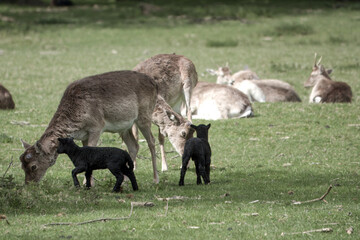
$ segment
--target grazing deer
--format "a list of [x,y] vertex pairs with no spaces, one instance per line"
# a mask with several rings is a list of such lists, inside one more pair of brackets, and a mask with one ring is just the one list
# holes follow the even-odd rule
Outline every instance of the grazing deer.
[[199,82],[193,91],[192,103],[191,103],[193,115],[193,119],[200,119],[213,120],[235,118],[251,117],[253,114],[251,103],[246,95],[240,91],[232,87],[220,84],[205,82]]
[[106,132],[119,133],[127,146],[131,158],[135,162],[139,146],[132,133],[132,127],[135,122],[147,141],[151,153],[152,161],[154,182],[158,184],[159,180],[156,166],[155,143],[154,138],[151,132],[151,117],[154,111],[158,93],[157,86],[151,77],[144,74],[132,71],[115,71],[101,74],[84,78],[71,83],[66,89],[58,107],[47,128],[39,140],[33,146],[23,141],[23,145],[26,150],[20,157],[22,163],[22,167],[25,172],[25,184],[33,181],[38,182],[45,174],[48,168],[55,164],[58,155],[56,151],[59,143],[57,138],[72,137],[82,141],[84,146],[96,146],[102,132]]
[[165,155],[164,142],[164,137],[167,136],[170,142],[173,146],[179,155],[182,156],[183,154],[185,143],[189,138],[192,138],[195,129],[191,128],[191,123],[175,112],[166,102],[160,95],[158,97],[155,109],[152,115],[152,122],[159,127],[159,139],[160,149],[162,160],[162,171],[167,171],[168,168]]
[[291,85],[283,81],[275,79],[266,79],[260,80],[258,76],[253,71],[249,70],[243,70],[231,75],[231,70],[227,67],[221,67],[216,71],[212,70],[208,70],[212,75],[218,75],[217,82],[223,82],[238,89],[246,94],[252,102],[301,102],[300,98]]
[[15,108],[15,104],[9,91],[1,84],[0,85],[0,109],[13,109]]
[[308,88],[313,87],[310,95],[309,102],[312,103],[324,103],[347,102],[351,103],[352,99],[352,94],[351,87],[347,83],[334,81],[329,76],[333,69],[326,70],[324,66],[320,64],[322,58],[320,58],[316,64],[317,55],[315,52],[315,56],[314,65],[312,71],[308,80],[304,83],[304,87]]
[[[159,54],[148,59],[138,64],[133,70],[143,73],[153,78],[158,85],[159,89],[159,94],[169,106],[161,108],[167,112],[170,112],[171,107],[177,114],[171,114],[183,118],[180,116],[182,104],[185,103],[187,113],[187,117],[190,122],[185,124],[184,119],[178,121],[182,123],[178,127],[178,134],[168,134],[168,131],[161,130],[161,126],[155,123],[159,127],[158,141],[159,139],[162,162],[162,171],[166,171],[167,169],[164,146],[164,140],[165,136],[168,136],[170,141],[180,155],[182,155],[183,149],[186,139],[192,137],[193,130],[191,130],[190,126],[192,118],[190,108],[192,92],[198,81],[196,69],[191,60],[183,56],[174,54]],[[136,127],[134,125],[133,130],[136,139],[138,135]],[[158,119],[153,119],[153,122],[158,121]],[[172,122],[173,127],[175,122]]]

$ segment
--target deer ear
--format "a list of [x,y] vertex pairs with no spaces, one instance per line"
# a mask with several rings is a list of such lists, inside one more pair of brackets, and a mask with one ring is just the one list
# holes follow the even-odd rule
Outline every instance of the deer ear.
[[326,74],[330,75],[331,74],[333,70],[331,69],[329,69],[325,71],[328,73]]
[[21,142],[23,147],[26,149],[30,147],[31,145],[24,141],[25,140],[20,139]]
[[208,130],[211,126],[211,124],[208,124],[207,127]]

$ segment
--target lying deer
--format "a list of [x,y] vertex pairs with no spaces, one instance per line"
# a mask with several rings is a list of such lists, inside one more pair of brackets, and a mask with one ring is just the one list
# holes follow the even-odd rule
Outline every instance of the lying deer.
[[1,84],[0,85],[0,109],[13,109],[15,108],[15,104],[9,91]]
[[334,81],[328,76],[332,73],[332,69],[327,69],[322,65],[320,65],[321,57],[316,64],[317,55],[315,52],[315,56],[314,65],[312,71],[308,80],[304,83],[304,87],[308,88],[313,87],[310,95],[309,102],[312,103],[324,103],[347,102],[352,102],[352,94],[351,87],[347,83]]
[[250,70],[243,70],[231,75],[231,70],[227,67],[220,67],[217,71],[213,70],[207,70],[213,75],[217,75],[217,82],[221,82],[228,85],[232,86],[245,93],[249,98],[253,102],[299,102],[302,101],[291,85],[283,81],[275,79],[266,79],[260,80],[256,73]]
[[[183,56],[174,54],[159,54],[148,59],[138,64],[133,70],[143,73],[153,78],[158,85],[159,89],[159,94],[168,105],[168,106],[161,108],[168,113],[174,111],[179,114],[172,114],[172,116],[177,116],[179,124],[177,128],[177,132],[172,130],[173,134],[169,134],[169,130],[164,131],[159,124],[159,119],[153,119],[154,123],[159,126],[159,131],[158,138],[160,147],[162,162],[162,171],[167,171],[167,166],[164,147],[164,139],[167,135],[170,141],[180,155],[182,155],[184,146],[186,139],[192,137],[193,130],[190,127],[192,118],[190,108],[192,91],[198,81],[196,69],[191,60]],[[180,114],[182,105],[186,105],[187,117],[190,122],[187,124]],[[138,133],[135,125],[133,131],[136,138],[137,138]],[[173,121],[172,126],[177,125]]]
[[193,91],[193,94],[191,106],[193,117],[195,119],[200,119],[213,120],[235,118],[249,117],[253,116],[253,112],[251,104],[248,97],[245,94],[238,90],[229,86],[218,84],[206,82],[199,82]]
[[131,158],[135,162],[139,146],[132,133],[132,127],[135,122],[146,139],[151,153],[153,169],[154,182],[158,183],[159,181],[156,164],[155,143],[151,130],[151,118],[154,111],[158,93],[156,84],[151,77],[144,74],[132,71],[115,71],[101,74],[84,78],[71,83],[66,89],[58,107],[48,126],[43,134],[35,144],[31,145],[23,141],[23,145],[26,150],[20,157],[22,164],[22,168],[25,172],[25,184],[33,181],[37,182],[41,180],[48,168],[55,164],[58,155],[56,151],[58,144],[58,138],[71,137],[82,141],[84,146],[96,146],[101,134],[105,132],[119,133],[127,146]]

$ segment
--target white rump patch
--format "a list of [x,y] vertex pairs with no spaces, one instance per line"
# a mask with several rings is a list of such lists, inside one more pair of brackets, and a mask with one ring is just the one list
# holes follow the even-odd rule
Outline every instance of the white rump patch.
[[320,96],[316,96],[313,100],[314,103],[320,103],[322,99]]

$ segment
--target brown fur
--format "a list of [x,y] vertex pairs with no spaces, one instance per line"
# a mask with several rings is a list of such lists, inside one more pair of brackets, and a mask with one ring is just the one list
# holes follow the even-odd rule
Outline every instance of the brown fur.
[[273,79],[268,79],[270,80],[252,80],[263,92],[266,98],[266,102],[301,102],[301,100],[297,93],[295,91],[292,86],[282,81]]
[[332,103],[338,102],[343,103],[350,103],[352,100],[352,94],[351,87],[347,83],[343,82],[337,82],[332,80],[329,74],[333,71],[330,69],[326,70],[324,66],[320,64],[321,58],[316,64],[316,53],[315,55],[315,59],[313,68],[309,78],[304,84],[304,87],[308,88],[309,87],[313,87],[309,98],[309,102]]
[[[217,83],[226,84],[237,88],[240,90],[244,90],[239,87],[241,82],[245,80],[249,80],[253,83],[257,85],[262,92],[262,94],[257,94],[265,96],[266,102],[301,102],[300,98],[291,85],[283,81],[275,79],[266,79],[260,80],[256,73],[250,70],[244,70],[231,74],[231,70],[227,67],[221,67],[216,71],[212,70],[212,73],[218,76]],[[257,99],[253,99],[252,96],[247,96],[255,101]]]
[[155,109],[152,115],[152,122],[159,127],[159,133],[158,137],[159,141],[162,160],[162,171],[167,171],[168,168],[165,155],[164,142],[164,138],[166,135],[173,146],[180,156],[182,156],[186,140],[190,139],[193,135],[194,131],[191,127],[191,123],[175,112],[165,101],[160,95],[158,97]]
[[[138,64],[133,70],[143,73],[153,78],[159,87],[159,93],[172,108],[178,113],[180,113],[181,104],[185,102],[188,109],[190,109],[190,106],[192,90],[196,85],[198,80],[196,69],[191,60],[183,56],[174,54],[159,54],[148,59]],[[191,122],[191,111],[188,111],[187,116]]]
[[12,98],[12,96],[8,90],[1,84],[0,85],[0,109],[13,109],[15,108],[15,104]]
[[[197,73],[194,64],[187,58],[183,56],[174,54],[159,54],[148,59],[138,64],[133,70],[143,73],[153,78],[159,87],[159,95],[165,100],[166,106],[161,101],[157,103],[162,105],[162,110],[170,112],[170,110],[164,110],[172,107],[171,112],[180,113],[182,104],[185,103],[187,109],[190,109],[192,91],[197,83]],[[158,123],[155,123],[158,119],[153,119],[153,121],[159,128],[159,135],[158,137],[160,145],[162,161],[162,170],[167,171],[167,166],[164,147],[164,140],[165,136],[168,136],[170,141],[180,155],[182,155],[183,149],[185,142],[183,136],[177,135],[161,134],[164,130],[160,130],[165,127]],[[175,132],[175,128],[179,133],[184,132],[189,133],[190,129],[190,124],[182,124],[176,127],[174,122],[167,122],[171,125],[166,127],[167,131],[170,131],[172,125],[171,132]],[[187,116],[190,121],[192,120],[191,111],[187,111]],[[135,125],[133,129],[135,137],[137,135],[137,131]],[[186,135],[186,138],[191,137]]]
[[83,145],[96,146],[99,138],[103,131],[120,133],[128,148],[131,157],[135,163],[137,152],[139,147],[131,131],[133,123],[137,124],[147,141],[152,155],[154,175],[154,181],[158,182],[158,178],[156,170],[156,162],[154,138],[151,133],[151,117],[156,103],[157,95],[157,85],[151,78],[143,74],[131,71],[116,71],[92,76],[81,79],[70,84],[65,91],[58,107],[46,130],[39,140],[32,146],[24,142],[25,152],[19,157],[22,163],[22,167],[25,172],[25,182],[36,181],[40,181],[49,167],[55,164],[57,156],[56,149],[58,145],[58,137],[73,137],[82,141]]

